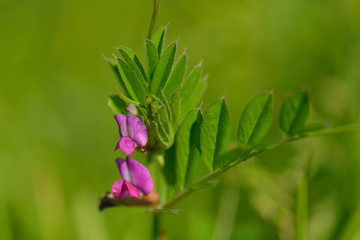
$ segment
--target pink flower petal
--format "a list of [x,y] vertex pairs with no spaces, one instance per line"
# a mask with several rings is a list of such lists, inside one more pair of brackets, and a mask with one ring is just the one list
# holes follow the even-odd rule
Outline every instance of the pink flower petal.
[[123,179],[131,183],[135,186],[142,192],[146,195],[150,194],[152,192],[153,188],[153,181],[150,173],[148,169],[143,165],[134,159],[128,156],[125,160],[121,158],[116,159],[116,162],[118,166],[121,175],[122,175]]
[[127,154],[131,154],[135,151],[136,145],[132,139],[128,136],[124,136],[126,137],[122,137],[119,142],[118,142],[116,146],[115,151],[120,148],[123,152]]
[[121,114],[115,114],[114,117],[118,124],[119,128],[119,133],[121,137],[128,136],[127,126],[126,122],[127,124],[127,119],[125,115]]
[[128,182],[123,180],[117,180],[113,183],[112,188],[112,192],[114,197],[117,198],[125,197],[129,196],[137,198],[141,197],[140,196],[140,192],[135,186]]
[[129,112],[134,115],[138,115],[138,112],[136,106],[133,104],[129,104],[127,108],[128,112]]
[[128,134],[139,146],[144,147],[146,144],[148,140],[148,136],[146,126],[139,118],[131,114],[129,114],[126,116],[127,122],[127,128]]

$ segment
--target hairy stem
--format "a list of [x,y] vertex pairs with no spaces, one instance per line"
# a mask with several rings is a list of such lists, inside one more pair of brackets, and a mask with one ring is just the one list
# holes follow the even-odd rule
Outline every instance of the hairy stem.
[[152,36],[153,31],[155,24],[155,22],[156,18],[159,5],[160,0],[154,0],[154,3],[152,16],[150,25],[147,38],[150,40]]
[[[298,136],[291,137],[279,142],[265,147],[260,149],[250,151],[244,155],[240,156],[239,159],[231,163],[220,169],[217,169],[204,176],[204,177],[192,184],[192,185],[206,183],[214,179],[228,170],[241,162],[246,161],[246,160],[262,153],[266,151],[274,149],[284,144],[306,138],[327,135],[336,133],[352,131],[356,130],[360,130],[360,125],[346,125],[327,129],[323,129],[305,133],[305,134]],[[176,195],[160,208],[169,208],[193,192],[195,191],[189,188],[185,188]]]

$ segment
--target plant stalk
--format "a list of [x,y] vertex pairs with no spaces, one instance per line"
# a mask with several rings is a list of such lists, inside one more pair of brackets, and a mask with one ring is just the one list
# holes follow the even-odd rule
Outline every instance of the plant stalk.
[[[192,184],[192,185],[205,183],[212,180],[222,174],[228,170],[241,162],[246,161],[246,160],[262,153],[266,151],[274,149],[284,144],[299,140],[304,138],[328,135],[336,133],[347,132],[356,130],[360,130],[360,125],[346,125],[327,129],[322,129],[306,133],[302,135],[292,137],[271,145],[270,145],[258,150],[253,150],[242,156],[237,160],[231,163],[220,169],[217,169],[204,176],[204,177]],[[182,190],[175,196],[162,206],[160,208],[169,208],[185,197],[195,191],[188,188]]]
[[147,38],[150,40],[151,40],[154,27],[158,9],[160,0],[154,0],[154,3],[152,16],[150,25]]
[[153,214],[153,236],[152,234],[153,238],[151,239],[156,240],[160,239],[161,234],[160,221],[160,216],[161,218],[160,214],[154,213]]

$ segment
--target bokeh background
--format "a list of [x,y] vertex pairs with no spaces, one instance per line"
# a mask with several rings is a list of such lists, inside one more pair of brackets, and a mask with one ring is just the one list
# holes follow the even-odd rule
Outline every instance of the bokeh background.
[[[125,45],[133,49],[145,63],[144,41],[149,25],[153,4],[151,0],[116,1],[52,0],[0,0],[0,239],[85,239],[149,239],[152,216],[141,208],[120,207],[99,212],[97,208],[98,198],[119,176],[114,161],[118,154],[113,151],[118,136],[117,127],[107,103],[107,95],[115,93],[116,79],[101,54],[111,55],[114,46]],[[312,102],[310,122],[324,122],[329,126],[360,122],[360,2],[356,0],[162,0],[156,26],[169,24],[167,42],[179,40],[180,52],[186,47],[191,67],[203,60],[204,71],[209,74],[209,87],[204,99],[204,108],[215,98],[225,94],[229,105],[234,131],[231,145],[235,145],[236,127],[244,106],[255,94],[272,89],[275,95],[275,110],[277,117],[282,102],[297,90],[308,89]],[[295,239],[297,186],[301,178],[305,162],[311,157],[313,163],[308,182],[309,214],[307,226],[309,239],[360,239],[360,134],[353,132],[306,140],[288,145],[264,154],[238,166],[221,177],[221,181],[215,188],[197,192],[176,206],[184,211],[176,216],[164,216],[163,226],[168,230],[170,239]],[[267,139],[281,139],[276,117]]]

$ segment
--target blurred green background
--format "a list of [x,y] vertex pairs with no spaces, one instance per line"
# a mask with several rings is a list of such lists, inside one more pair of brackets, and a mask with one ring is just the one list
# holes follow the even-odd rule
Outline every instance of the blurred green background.
[[[151,0],[116,1],[52,0],[0,0],[0,239],[149,239],[152,215],[139,208],[112,208],[100,213],[97,209],[99,195],[110,188],[112,182],[120,177],[114,162],[119,153],[112,151],[118,138],[117,126],[107,105],[107,95],[115,93],[116,79],[101,54],[111,55],[114,46],[125,45],[133,49],[144,62],[144,41],[150,20],[153,4]],[[328,126],[360,122],[360,2],[356,0],[196,0],[162,0],[156,26],[169,24],[167,42],[179,40],[181,52],[186,47],[191,67],[203,59],[205,72],[209,73],[209,87],[204,99],[205,108],[214,98],[226,95],[231,113],[234,131],[232,145],[234,145],[238,120],[245,104],[257,93],[273,89],[275,96],[275,111],[278,117],[280,104],[296,90],[308,89],[313,103],[311,110],[311,122],[326,122]],[[163,225],[169,232],[169,239],[295,239],[296,194],[305,161],[312,156],[313,165],[309,180],[308,233],[309,239],[360,239],[360,134],[354,132],[300,141],[267,153],[240,165],[221,177],[221,181],[215,188],[197,192],[176,206],[185,210],[177,216],[165,215]],[[281,139],[276,116],[268,139]]]

